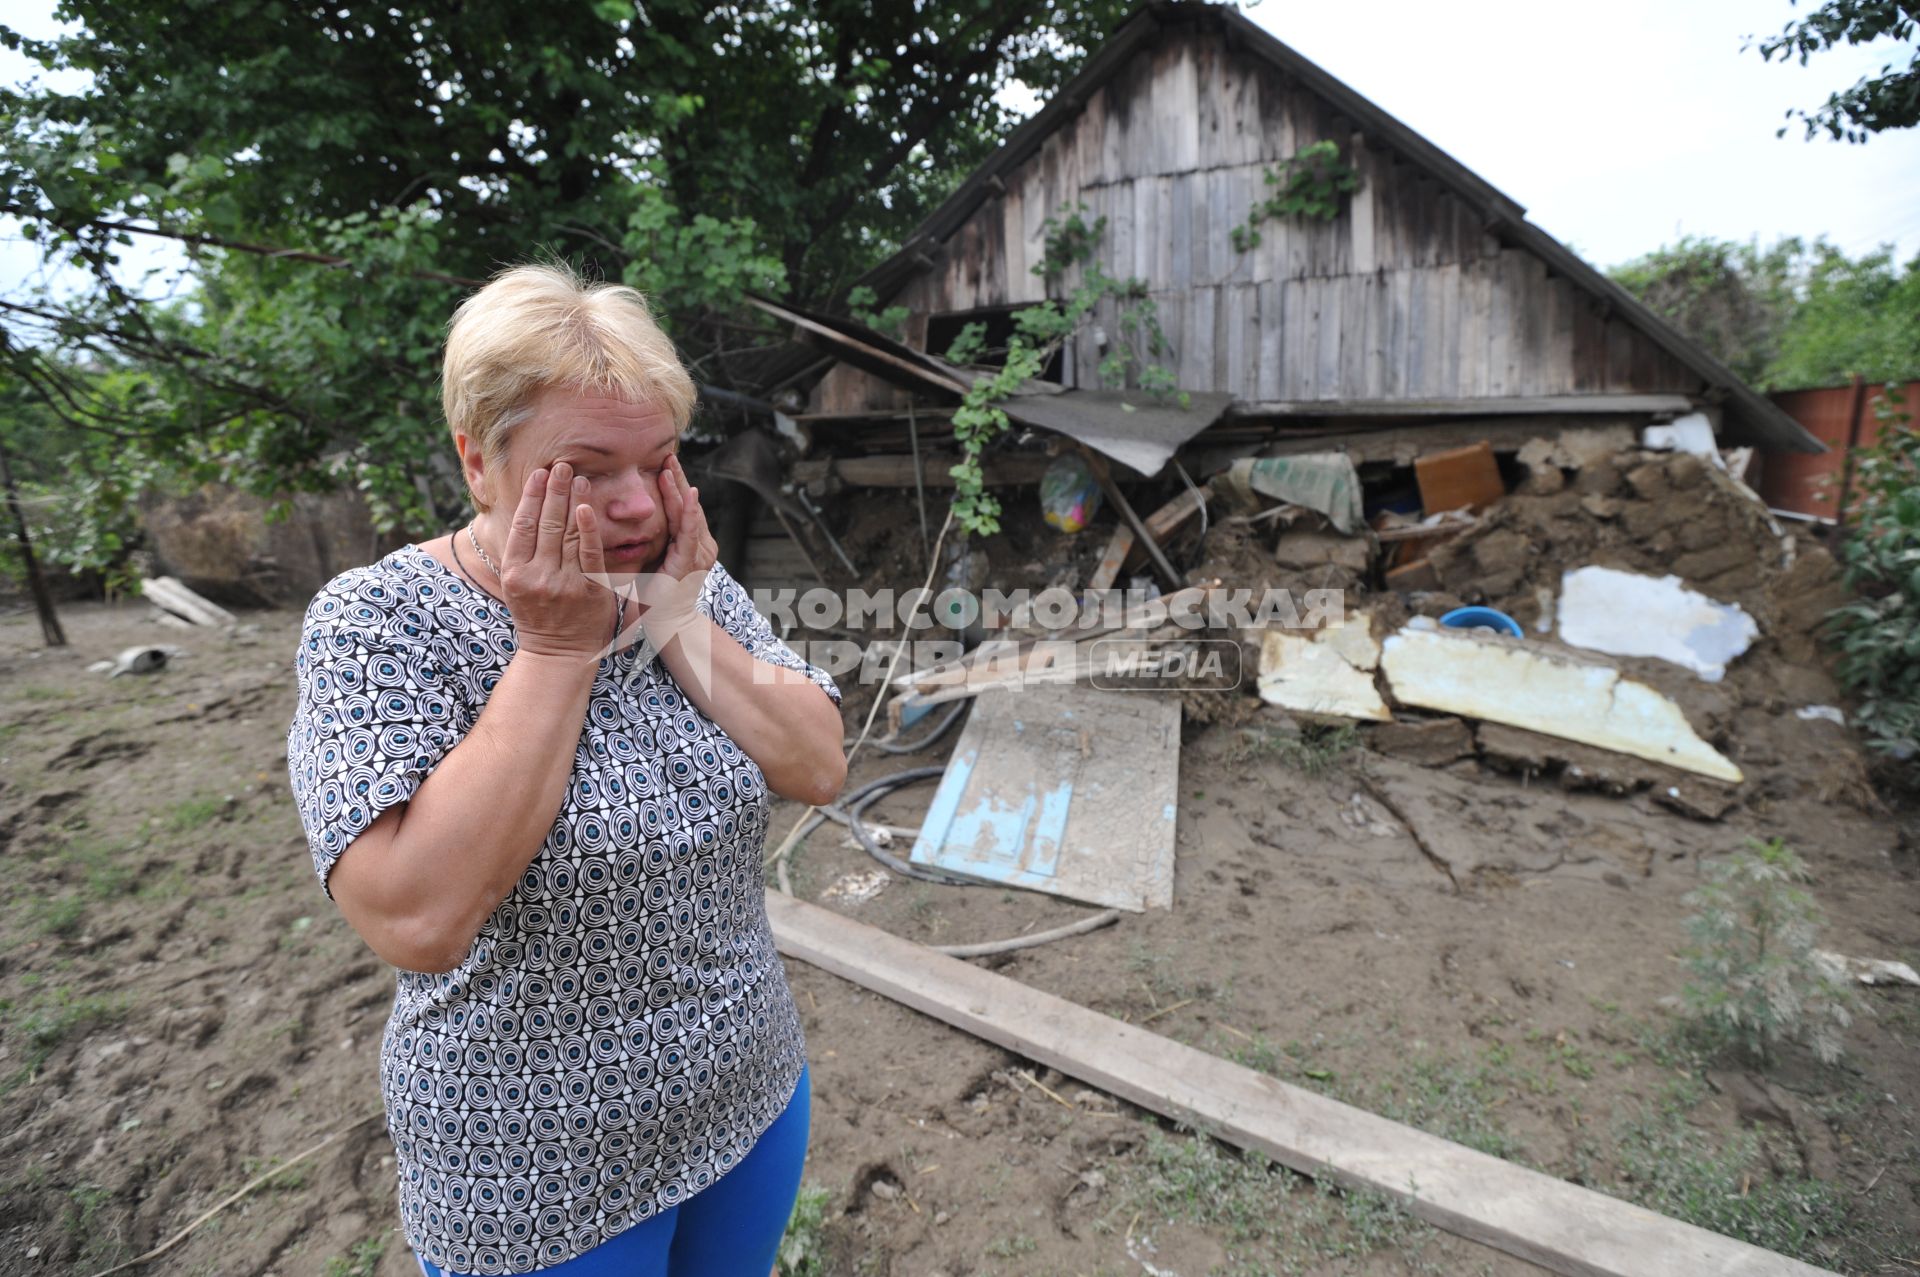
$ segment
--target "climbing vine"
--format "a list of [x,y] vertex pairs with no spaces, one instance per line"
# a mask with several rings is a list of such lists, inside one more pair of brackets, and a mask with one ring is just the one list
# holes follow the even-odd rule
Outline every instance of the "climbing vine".
[[1231,240],[1236,251],[1246,252],[1260,245],[1262,238],[1259,228],[1266,220],[1296,216],[1330,221],[1339,214],[1343,196],[1357,188],[1358,173],[1342,159],[1337,143],[1326,140],[1309,144],[1278,165],[1265,171],[1264,180],[1273,191],[1250,210],[1246,224],[1232,229]]
[[879,310],[874,309],[878,299],[875,290],[865,285],[859,285],[848,291],[847,300],[850,315],[859,322],[881,334],[898,340],[902,338],[906,322],[910,315],[910,308],[898,305]]
[[[1103,301],[1115,302],[1118,337],[1097,365],[1098,383],[1124,386],[1130,374],[1141,391],[1187,406],[1188,396],[1175,390],[1175,374],[1159,360],[1172,354],[1144,280],[1112,276],[1094,256],[1107,224],[1104,216],[1088,222],[1085,205],[1077,203],[1046,222],[1043,258],[1032,270],[1053,290],[1078,266],[1080,280],[1064,298],[1053,299],[1016,311],[1003,365],[972,383],[952,421],[962,459],[949,470],[956,483],[955,518],[964,530],[985,535],[999,531],[1000,502],[985,490],[981,458],[987,446],[1006,432],[1012,423],[1000,404],[1042,373],[1055,353],[1089,321]],[[984,324],[966,324],[945,355],[955,364],[971,364],[986,354]]]

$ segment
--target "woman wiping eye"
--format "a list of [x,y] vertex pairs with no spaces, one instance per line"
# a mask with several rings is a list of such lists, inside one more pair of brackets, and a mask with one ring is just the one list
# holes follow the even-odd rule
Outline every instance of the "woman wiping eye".
[[765,914],[761,866],[770,795],[828,802],[845,779],[837,687],[782,644],[721,564],[700,496],[676,454],[694,403],[692,383],[636,292],[583,283],[561,268],[525,266],[505,272],[459,307],[442,369],[446,417],[476,515],[460,528],[334,578],[309,606],[297,659],[300,698],[288,741],[288,767],[320,883],[368,945],[399,970],[378,1068],[396,1155],[401,1227],[429,1277],[531,1273],[759,1277],[769,1271],[797,1190],[807,1131],[806,1046]]

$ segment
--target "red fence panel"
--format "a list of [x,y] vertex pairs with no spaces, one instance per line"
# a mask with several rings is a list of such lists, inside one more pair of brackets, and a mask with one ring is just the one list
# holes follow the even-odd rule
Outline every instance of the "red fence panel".
[[[1834,520],[1850,435],[1854,435],[1855,388],[1850,385],[1797,391],[1777,392],[1768,397],[1829,448],[1828,452],[1815,455],[1768,452],[1764,456],[1758,491],[1768,505],[1778,510]],[[1880,429],[1875,410],[1884,388],[1879,384],[1867,385],[1859,398],[1857,439],[1860,446],[1869,446],[1878,440]],[[1912,418],[1920,421],[1920,380],[1903,386],[1903,405]]]

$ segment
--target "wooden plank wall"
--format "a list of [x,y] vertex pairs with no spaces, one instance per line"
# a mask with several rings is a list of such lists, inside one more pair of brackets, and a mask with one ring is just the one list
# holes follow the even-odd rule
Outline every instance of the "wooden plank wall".
[[[1184,389],[1225,390],[1248,401],[1528,396],[1635,391],[1699,392],[1699,377],[1525,251],[1501,246],[1467,205],[1436,181],[1373,145],[1306,87],[1209,33],[1177,32],[1137,56],[1005,180],[1006,192],[987,200],[936,256],[936,264],[891,300],[913,310],[909,340],[924,340],[925,316],[1041,300],[1045,287],[1031,269],[1042,258],[1047,218],[1077,202],[1108,223],[1098,253],[1109,272],[1147,280]],[[1238,253],[1229,237],[1266,191],[1266,168],[1322,138],[1336,140],[1362,179],[1347,208],[1335,221],[1268,220],[1258,248]],[[898,405],[896,393],[844,367],[823,382],[815,410],[845,411]],[[1091,386],[1099,356],[1090,327],[1069,356],[1069,380]]]

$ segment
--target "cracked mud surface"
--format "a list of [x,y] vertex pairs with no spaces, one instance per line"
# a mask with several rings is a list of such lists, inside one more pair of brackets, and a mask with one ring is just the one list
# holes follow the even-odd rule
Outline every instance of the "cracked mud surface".
[[[1699,863],[1751,835],[1787,837],[1811,864],[1835,950],[1920,961],[1915,856],[1900,844],[1900,817],[1792,772],[1795,752],[1831,767],[1831,724],[1790,721],[1769,725],[1759,790],[1719,822],[1688,819],[1638,792],[1569,791],[1551,775],[1461,757],[1436,768],[1360,752],[1313,776],[1244,750],[1238,724],[1193,728],[1182,756],[1175,907],[1042,948],[982,961],[1005,975],[1313,1088],[1502,1149],[1545,1170],[1629,1193],[1620,1128],[1676,1071],[1642,1045],[1681,983],[1682,896],[1698,883]],[[0,995],[8,1004],[0,1037],[0,1273],[90,1274],[160,1241],[271,1164],[379,1108],[375,1059],[393,981],[319,893],[285,785],[282,759],[296,613],[253,613],[253,640],[160,631],[139,607],[69,606],[70,652],[41,654],[30,616],[0,617]],[[789,963],[812,1054],[816,1114],[807,1180],[828,1192],[822,1271],[878,1274],[1318,1272],[1535,1272],[1522,1262],[1428,1229],[1384,1226],[1291,1180],[1258,1201],[1270,1236],[1174,1204],[1199,1145],[1157,1119],[834,977]],[[1764,1079],[1704,1075],[1684,1122],[1706,1138],[1761,1137],[1753,1175],[1815,1173],[1854,1201],[1861,1236],[1920,1234],[1918,991],[1871,992],[1839,1073],[1792,1056]],[[246,1199],[147,1272],[315,1275],[374,1238],[390,1242],[370,1272],[397,1277],[416,1271],[396,1235],[390,1144],[376,1120]],[[865,903],[824,902],[864,921],[931,944],[996,939],[1077,919],[1085,909],[1040,895],[893,881]],[[814,834],[794,865],[797,894],[817,901],[841,876],[874,867],[832,828]],[[193,653],[157,677],[103,680],[84,665],[138,641],[178,642]],[[932,791],[923,786],[879,804],[877,819],[911,826]],[[941,759],[862,758],[852,782]],[[798,813],[783,803],[770,825],[777,839]]]

